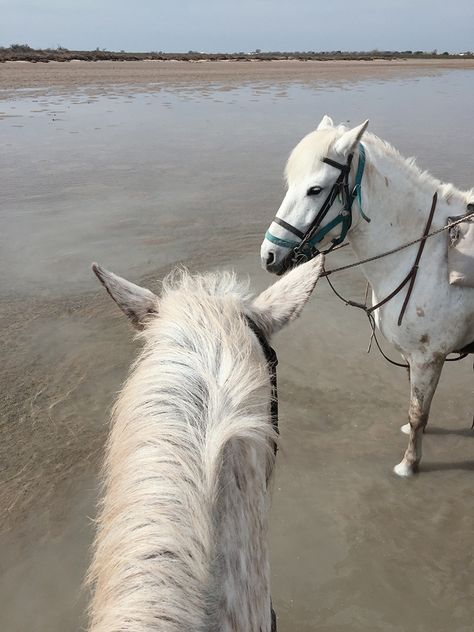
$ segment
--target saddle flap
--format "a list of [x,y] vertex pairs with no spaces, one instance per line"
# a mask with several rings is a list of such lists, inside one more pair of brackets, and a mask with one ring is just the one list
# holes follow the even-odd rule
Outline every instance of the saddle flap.
[[[474,288],[474,218],[467,218],[449,229],[448,254],[448,261],[449,283],[455,285]],[[447,218],[449,223],[462,219],[464,215]],[[467,214],[472,213],[474,209],[473,205],[469,204]]]

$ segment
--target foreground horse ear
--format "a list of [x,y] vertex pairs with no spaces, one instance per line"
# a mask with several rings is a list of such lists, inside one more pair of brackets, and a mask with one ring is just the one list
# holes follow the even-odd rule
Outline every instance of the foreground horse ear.
[[144,328],[146,319],[150,314],[154,314],[158,312],[158,297],[149,290],[134,284],[100,267],[98,264],[94,263],[91,268],[111,297],[125,314],[129,317],[134,327],[140,330]]
[[324,255],[319,256],[289,271],[280,279],[260,294],[254,301],[253,306],[257,313],[257,317],[266,334],[270,336],[295,319],[300,315],[314,288],[323,269],[324,261]]
[[369,123],[369,120],[367,120],[359,126],[358,126],[344,133],[334,144],[334,150],[339,154],[345,156],[350,153],[361,139]]
[[323,118],[319,124],[317,128],[317,131],[334,128],[334,124],[333,121],[328,115],[324,115]]

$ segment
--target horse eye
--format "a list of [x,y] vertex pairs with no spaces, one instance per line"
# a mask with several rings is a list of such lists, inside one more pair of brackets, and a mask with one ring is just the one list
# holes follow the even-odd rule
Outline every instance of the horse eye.
[[322,188],[318,186],[312,186],[314,187],[310,187],[307,191],[307,195],[310,196],[314,196],[319,194],[322,190]]

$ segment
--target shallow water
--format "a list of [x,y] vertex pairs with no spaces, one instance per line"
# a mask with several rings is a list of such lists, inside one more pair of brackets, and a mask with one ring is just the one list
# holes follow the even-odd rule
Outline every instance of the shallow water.
[[[73,632],[84,624],[85,597],[80,587],[88,558],[97,482],[97,466],[104,439],[108,411],[137,347],[125,322],[97,286],[88,266],[93,259],[139,283],[159,278],[178,261],[200,270],[225,265],[251,276],[256,289],[274,280],[259,269],[259,244],[283,194],[281,174],[287,154],[300,137],[315,126],[325,112],[352,125],[370,117],[372,131],[392,142],[405,155],[417,155],[421,166],[464,189],[474,185],[474,160],[470,135],[474,105],[474,71],[454,70],[415,74],[346,80],[288,79],[278,82],[264,78],[228,83],[216,78],[205,83],[101,86],[64,90],[20,90],[0,101],[0,161],[3,177],[0,265],[2,353],[1,446],[0,629],[10,632]],[[274,493],[271,536],[274,599],[281,630],[461,632],[471,631],[474,612],[472,537],[474,518],[471,488],[474,474],[472,360],[447,366],[435,397],[420,476],[410,481],[397,480],[390,472],[407,444],[398,427],[405,421],[409,386],[405,371],[386,365],[375,353],[365,354],[369,335],[365,317],[338,302],[322,282],[301,320],[274,341],[279,354],[282,444]],[[338,279],[339,290],[361,298],[366,284],[355,270]],[[334,255],[335,261],[351,258],[346,251]]]

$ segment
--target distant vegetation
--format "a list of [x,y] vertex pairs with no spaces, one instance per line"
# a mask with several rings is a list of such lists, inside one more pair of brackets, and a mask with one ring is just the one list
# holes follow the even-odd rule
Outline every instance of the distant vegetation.
[[232,61],[273,60],[317,60],[321,61],[332,60],[364,60],[369,61],[377,59],[391,60],[395,59],[474,58],[474,53],[470,51],[457,54],[451,54],[447,52],[440,53],[436,50],[430,51],[388,51],[374,50],[366,52],[332,51],[319,52],[315,51],[289,52],[272,51],[264,52],[258,49],[250,53],[243,52],[235,53],[210,53],[191,51],[184,53],[151,52],[143,53],[117,52],[104,50],[98,47],[92,51],[73,51],[58,45],[56,49],[34,49],[26,44],[13,44],[8,47],[0,47],[0,62],[13,61],[45,62],[54,61],[64,62],[74,60],[94,61],[105,60],[117,61],[164,60],[196,61],[203,60],[213,61],[228,60]]

